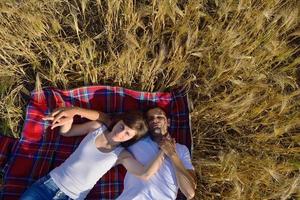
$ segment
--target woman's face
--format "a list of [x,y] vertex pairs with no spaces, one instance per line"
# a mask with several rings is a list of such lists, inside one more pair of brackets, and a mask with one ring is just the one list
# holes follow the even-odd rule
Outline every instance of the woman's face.
[[133,129],[132,129],[126,125],[123,121],[124,120],[121,120],[114,126],[111,132],[112,133],[112,137],[113,141],[118,142],[124,142],[129,140],[134,137],[137,133],[137,131]]

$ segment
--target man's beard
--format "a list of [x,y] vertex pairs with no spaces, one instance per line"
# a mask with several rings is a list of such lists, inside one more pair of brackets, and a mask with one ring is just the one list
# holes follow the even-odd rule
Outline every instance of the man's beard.
[[150,138],[154,141],[158,142],[162,140],[162,138],[167,137],[168,135],[167,133],[163,134],[162,129],[157,127],[158,128],[151,129],[150,132]]
[[157,128],[159,127],[152,129],[150,131],[150,135],[151,139],[155,141],[161,137],[162,136],[162,132],[161,128]]

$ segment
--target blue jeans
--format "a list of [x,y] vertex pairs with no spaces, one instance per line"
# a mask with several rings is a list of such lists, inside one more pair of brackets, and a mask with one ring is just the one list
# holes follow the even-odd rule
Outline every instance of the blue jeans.
[[23,200],[67,200],[71,199],[64,193],[59,189],[52,179],[49,174],[45,176],[36,181],[31,187],[29,187],[21,197],[20,199]]

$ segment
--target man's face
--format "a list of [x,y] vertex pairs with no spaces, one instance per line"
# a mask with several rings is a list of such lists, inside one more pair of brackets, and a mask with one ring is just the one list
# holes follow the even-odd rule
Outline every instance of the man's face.
[[[147,121],[149,126],[150,132],[151,135],[155,137],[160,137],[167,134],[167,129],[169,124],[168,120],[164,111],[159,108],[153,108],[155,109],[150,109],[147,113]],[[152,130],[156,129],[158,129],[157,128],[161,130],[161,133],[157,133]]]

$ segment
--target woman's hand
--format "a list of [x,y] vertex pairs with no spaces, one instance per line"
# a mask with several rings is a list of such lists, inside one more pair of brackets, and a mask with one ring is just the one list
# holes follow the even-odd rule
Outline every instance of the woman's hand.
[[73,118],[77,113],[77,108],[75,107],[63,107],[55,109],[51,114],[50,114],[42,119],[45,120],[51,120],[52,122],[51,129],[54,129],[55,127],[62,126],[66,126],[66,127],[68,130],[71,126],[73,122]]

